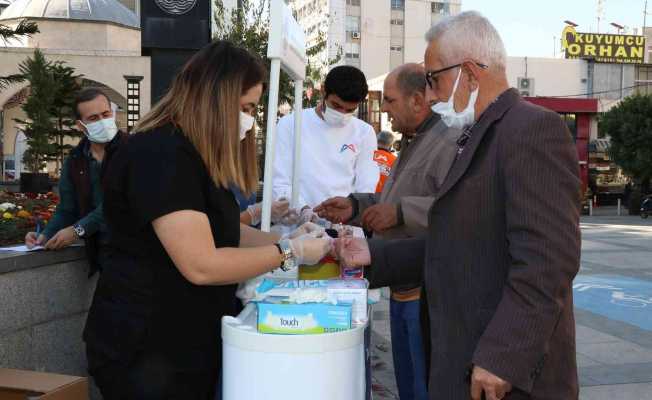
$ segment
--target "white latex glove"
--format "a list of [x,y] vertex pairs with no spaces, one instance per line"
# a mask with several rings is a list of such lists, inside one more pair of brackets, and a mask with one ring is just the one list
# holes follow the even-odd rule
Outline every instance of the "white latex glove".
[[289,211],[289,204],[290,204],[288,200],[284,198],[280,198],[278,201],[274,201],[272,204],[271,215],[272,213],[271,220],[272,223],[277,223],[281,221],[281,219],[287,215]]
[[312,210],[312,208],[305,206],[301,211],[299,215],[299,224],[304,224],[308,222],[314,222],[319,218],[317,214],[315,214]]
[[310,234],[306,234],[297,238],[289,240],[289,244],[296,261],[296,265],[315,265],[331,251],[332,243],[333,239],[329,237],[316,238]]
[[294,239],[304,235],[309,234],[314,237],[320,237],[325,235],[325,228],[316,224],[311,222],[307,222],[302,225],[290,233],[287,237],[289,239]]
[[283,225],[290,226],[297,225],[300,219],[299,214],[296,209],[289,209],[287,214],[281,219],[280,223]]
[[[280,199],[277,201],[272,202],[271,213],[271,222],[276,223],[280,222],[283,217],[288,214],[289,208],[289,202],[284,199]],[[262,216],[262,203],[257,203],[246,208],[251,218],[251,225],[254,226],[260,224]]]

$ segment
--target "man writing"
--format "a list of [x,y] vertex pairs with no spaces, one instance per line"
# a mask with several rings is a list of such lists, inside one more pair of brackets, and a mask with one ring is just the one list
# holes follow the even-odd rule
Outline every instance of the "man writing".
[[339,243],[339,254],[348,265],[371,265],[366,276],[376,285],[403,283],[423,279],[428,300],[432,345],[429,384],[429,399],[576,399],[578,394],[572,290],[572,281],[579,268],[580,244],[579,218],[580,184],[577,156],[572,137],[557,114],[526,102],[508,85],[505,71],[506,57],[502,40],[488,20],[476,12],[465,12],[437,23],[427,34],[428,46],[425,57],[429,92],[441,102],[434,107],[447,125],[466,129],[458,142],[457,157],[430,210],[427,238],[385,241],[346,240]]
[[50,250],[57,250],[68,246],[81,238],[85,241],[91,274],[101,269],[106,252],[104,245],[108,242],[108,232],[102,209],[103,194],[101,184],[102,172],[108,158],[126,138],[127,134],[118,131],[110,101],[104,93],[97,89],[86,89],[81,91],[75,99],[74,108],[77,128],[86,135],[64,161],[59,183],[60,200],[53,217],[41,234],[30,232],[26,235],[25,242],[28,249],[40,244]]
[[[383,104],[381,110],[388,113],[394,130],[403,134],[401,155],[395,163],[380,195],[355,193],[347,198],[339,197],[328,200],[314,210],[321,216],[337,222],[346,222],[359,217],[363,226],[374,233],[374,237],[388,239],[420,236],[426,233],[428,210],[456,155],[456,141],[461,133],[459,129],[449,128],[431,111],[430,104],[426,97],[426,82],[424,68],[417,64],[406,64],[391,72],[384,81]],[[394,368],[400,399],[427,399],[425,361],[419,317],[420,279],[405,284],[391,286],[390,315]]]

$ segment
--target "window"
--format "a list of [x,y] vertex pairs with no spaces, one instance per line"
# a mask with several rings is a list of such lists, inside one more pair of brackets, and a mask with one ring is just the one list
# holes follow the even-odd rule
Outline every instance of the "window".
[[346,4],[352,6],[360,6],[360,0],[346,0]]
[[140,117],[140,81],[144,78],[137,76],[125,76],[127,83],[127,126],[129,132],[133,128]]
[[358,43],[346,43],[345,48],[345,57],[349,59],[359,59],[360,57],[360,44]]
[[400,19],[391,19],[390,22],[391,25],[400,25],[400,26],[404,25],[404,20]]
[[636,85],[636,93],[641,95],[652,94],[652,66],[644,65],[638,65],[636,68],[636,75],[634,84]]
[[450,6],[448,3],[440,2],[433,2],[432,4],[431,2],[431,7],[432,13],[437,14],[450,14]]
[[404,6],[405,0],[391,0],[391,8],[395,10],[404,10],[405,7]]
[[359,32],[360,30],[360,17],[354,16],[346,16],[345,24],[347,33],[348,32]]

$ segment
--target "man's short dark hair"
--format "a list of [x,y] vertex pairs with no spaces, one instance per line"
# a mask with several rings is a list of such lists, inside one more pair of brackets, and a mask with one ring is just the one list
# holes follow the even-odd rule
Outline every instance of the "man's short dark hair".
[[78,106],[81,103],[91,101],[100,96],[106,97],[107,102],[111,105],[111,102],[107,95],[102,91],[96,88],[88,88],[80,91],[75,98],[73,109],[75,116],[76,120],[81,120],[81,117]]
[[351,66],[338,66],[331,70],[326,77],[324,84],[325,97],[331,94],[337,95],[344,101],[358,103],[365,99],[368,93],[368,88],[365,76],[361,70]]

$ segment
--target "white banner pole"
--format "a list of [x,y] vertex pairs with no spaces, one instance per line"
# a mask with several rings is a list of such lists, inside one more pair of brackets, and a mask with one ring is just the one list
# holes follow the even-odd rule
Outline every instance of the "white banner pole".
[[303,87],[303,80],[295,80],[295,89],[294,120],[294,145],[293,166],[292,189],[291,207],[296,209],[305,205],[303,204],[298,204],[300,191],[300,176],[301,154],[301,137],[302,109]]
[[275,135],[278,106],[278,95],[281,61],[277,58],[271,59],[270,84],[267,120],[266,143],[264,178],[261,230],[269,233],[271,225],[272,187],[273,166],[275,147]]

